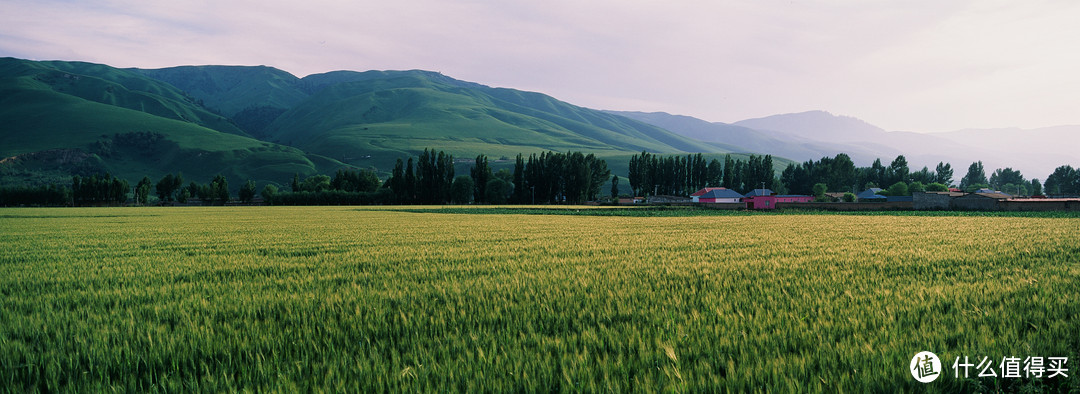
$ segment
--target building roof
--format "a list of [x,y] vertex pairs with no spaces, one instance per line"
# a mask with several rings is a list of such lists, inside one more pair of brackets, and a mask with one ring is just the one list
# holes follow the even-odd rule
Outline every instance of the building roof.
[[996,193],[973,193],[964,197],[978,196],[988,198],[996,199],[1000,200],[1013,198],[1012,196],[1007,194],[995,192]]
[[878,193],[884,189],[878,188],[870,188],[857,194],[857,198],[862,199],[869,199],[884,198],[884,196],[878,196],[877,192]]
[[715,188],[706,193],[699,196],[699,200],[701,198],[743,198],[743,195],[733,190],[724,188]]
[[931,191],[929,192],[915,192],[912,194],[919,193],[930,194],[943,195],[951,197],[959,197],[967,194],[963,192],[955,192],[949,191],[945,192],[939,191]]
[[745,195],[746,197],[767,196],[774,194],[774,192],[769,189],[753,189]]
[[694,193],[690,195],[691,197],[704,195],[710,191],[715,190],[725,189],[727,188],[719,187],[707,187],[702,189],[701,189]]

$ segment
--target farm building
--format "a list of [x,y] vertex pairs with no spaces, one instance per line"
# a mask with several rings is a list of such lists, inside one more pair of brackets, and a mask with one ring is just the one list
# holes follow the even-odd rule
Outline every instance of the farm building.
[[982,188],[977,190],[973,193],[982,194],[1001,194],[1006,195],[1010,197],[1012,197],[1013,196],[1007,194],[1000,191],[995,190],[987,188]]
[[759,196],[744,198],[743,201],[747,203],[747,207],[751,209],[774,209],[777,207],[777,203],[808,203],[813,200],[813,196],[799,195],[773,195],[769,196]]
[[693,202],[708,203],[739,203],[744,196],[736,191],[726,188],[719,187],[715,188],[704,188],[690,195]]
[[804,203],[812,201],[813,197],[804,195],[776,195],[769,189],[754,189],[743,198],[743,202],[747,203],[747,208],[754,209],[775,209],[777,203]]
[[998,209],[1008,211],[1080,211],[1080,198],[1014,198],[998,202]]
[[877,194],[883,190],[879,188],[870,188],[857,194],[857,201],[862,202],[885,202],[888,197]]
[[917,210],[946,210],[950,209],[952,199],[958,197],[965,195],[965,193],[959,192],[913,192],[913,208]]
[[843,201],[843,198],[846,193],[847,192],[826,192],[825,196],[828,202],[832,202]]
[[951,209],[968,210],[998,210],[998,203],[1008,199],[1012,196],[1000,193],[973,193],[952,199],[951,204]]
[[751,197],[749,198],[760,196],[769,196],[774,194],[773,190],[767,189],[753,189],[744,196],[747,197]]

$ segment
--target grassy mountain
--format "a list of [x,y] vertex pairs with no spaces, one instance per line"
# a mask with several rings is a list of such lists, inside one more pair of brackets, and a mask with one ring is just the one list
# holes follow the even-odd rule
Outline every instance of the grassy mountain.
[[[542,94],[495,88],[455,80],[435,73],[421,71],[377,72],[337,72],[304,77],[300,83],[313,93],[308,99],[283,114],[267,128],[265,139],[301,148],[306,151],[357,163],[383,163],[405,155],[414,155],[426,147],[437,147],[463,158],[482,153],[495,156],[551,150],[561,151],[578,150],[599,154],[648,150],[655,152],[721,152],[721,147],[679,136],[657,127],[623,117],[571,105]],[[349,158],[365,158],[359,162]]]
[[485,86],[426,71],[338,71],[299,78],[271,67],[187,66],[151,70],[125,69],[80,62],[41,62],[0,58],[0,123],[0,180],[6,183],[37,183],[63,180],[76,173],[110,172],[134,181],[146,174],[156,179],[168,171],[182,171],[192,180],[203,181],[220,171],[238,183],[244,179],[284,183],[294,174],[327,173],[346,165],[388,170],[399,157],[414,156],[426,148],[440,149],[466,160],[480,153],[497,158],[546,151],[585,151],[608,159],[611,167],[621,174],[630,156],[642,151],[665,154],[747,152],[739,146],[698,140],[675,134],[655,125],[614,114],[575,106],[539,93]]
[[169,84],[129,72],[102,65],[79,62],[34,62],[9,58],[0,58],[0,76],[7,78],[27,78],[36,82],[38,87],[45,88],[60,93],[107,105],[131,109],[164,118],[192,123],[226,133],[241,135],[246,135],[225,117],[211,112],[196,104],[192,98],[179,89]]
[[251,135],[260,136],[269,124],[288,109],[296,105],[308,97],[308,93],[301,87],[299,78],[281,70],[263,66],[250,67],[246,66],[182,66],[162,69],[132,69],[132,71],[168,83],[182,90],[197,100],[200,104],[232,119],[235,125]]
[[135,182],[146,174],[155,179],[170,171],[182,171],[192,180],[205,181],[217,173],[223,173],[238,182],[242,179],[279,182],[287,181],[294,173],[313,173],[341,164],[315,155],[308,155],[298,149],[248,138],[225,118],[214,114],[199,106],[174,86],[128,71],[93,64],[73,62],[35,62],[8,58],[0,60],[0,159],[0,179],[5,184],[52,182],[79,173],[87,174],[107,171]]
[[266,107],[288,109],[305,99],[307,95],[298,85],[299,79],[291,74],[271,67],[259,66],[183,66],[161,69],[133,69],[133,71],[170,84],[182,90],[201,101],[204,106],[231,117],[249,108]]

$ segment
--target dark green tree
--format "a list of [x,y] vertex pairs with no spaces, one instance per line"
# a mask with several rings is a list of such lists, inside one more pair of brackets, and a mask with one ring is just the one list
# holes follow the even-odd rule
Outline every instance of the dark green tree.
[[827,201],[826,197],[827,187],[826,183],[816,183],[813,187],[813,194],[815,201],[822,202]]
[[1008,168],[1001,169],[999,168],[992,173],[989,180],[989,185],[996,190],[1003,190],[1006,185],[1013,184],[1015,189],[1016,185],[1025,184],[1028,182],[1019,171]]
[[467,204],[472,200],[474,193],[474,179],[470,176],[462,175],[454,178],[451,188],[451,199],[454,204]]
[[739,186],[735,184],[735,175],[737,172],[737,168],[735,167],[735,163],[732,159],[730,154],[726,154],[724,160],[723,169],[721,182],[722,186],[731,189],[739,189]]
[[898,155],[885,170],[885,174],[883,178],[883,184],[893,184],[897,182],[902,182],[907,183],[909,180],[909,172],[910,172],[906,158],[902,155]]
[[274,196],[278,193],[278,188],[272,184],[268,184],[264,186],[261,192],[262,198],[269,203],[273,200]]
[[987,185],[988,181],[981,161],[977,161],[970,165],[966,174],[961,180],[960,184],[960,188],[966,191],[970,191],[969,189],[977,188],[980,185]]
[[1069,195],[1076,195],[1080,190],[1080,172],[1068,165],[1057,167],[1051,175],[1049,175],[1043,184],[1043,191],[1048,195],[1062,196]]
[[244,185],[240,189],[238,195],[239,200],[244,203],[250,203],[254,198],[256,194],[256,183],[252,180],[247,180]]
[[209,191],[212,202],[217,203],[224,204],[229,201],[230,197],[230,192],[229,192],[227,179],[224,175],[218,174],[211,181],[209,185]]
[[902,181],[898,181],[889,187],[887,191],[887,195],[892,196],[905,196],[910,194],[908,189],[908,185]]
[[710,160],[707,166],[705,180],[705,187],[720,187],[723,181],[723,166],[719,160],[714,158],[715,159]]
[[148,203],[149,196],[151,192],[152,182],[148,176],[144,176],[136,185],[134,194],[136,202],[140,204],[144,205]]
[[511,184],[500,178],[494,177],[488,180],[488,185],[484,188],[486,195],[484,200],[491,204],[505,204],[511,191]]
[[487,156],[481,154],[476,157],[473,165],[470,170],[470,174],[473,180],[474,185],[473,198],[477,203],[482,203],[486,202],[486,187],[488,182],[493,176],[491,168],[490,168]]
[[512,202],[518,204],[525,204],[529,202],[529,192],[527,183],[525,179],[525,161],[523,155],[519,153],[516,157],[513,175],[513,182],[514,188]]
[[912,183],[918,182],[924,185],[926,184],[933,183],[936,179],[936,175],[930,171],[928,167],[924,166],[921,170],[914,172],[910,173],[910,179]]
[[402,202],[411,204],[417,202],[417,190],[419,186],[418,179],[415,174],[413,160],[410,156],[407,161],[404,178],[404,187],[405,193],[403,197]]
[[1034,195],[1042,195],[1043,193],[1043,189],[1042,185],[1038,179],[1036,178],[1035,178],[1031,180],[1030,185],[1029,191]]
[[948,186],[944,185],[945,184],[935,182],[930,184],[926,186],[925,191],[930,192],[947,192],[948,190]]
[[326,175],[316,174],[318,175],[313,175],[306,178],[300,183],[299,191],[318,192],[326,191],[331,189],[331,178]]
[[399,202],[399,203],[404,201],[405,192],[404,165],[401,158],[397,158],[395,165],[391,173],[391,177],[387,182],[388,186],[395,196],[395,201]]
[[935,169],[935,182],[948,186],[952,184],[953,175],[954,175],[952,167],[950,163],[939,162]]
[[[160,200],[167,202],[172,200],[178,185],[173,174],[167,174],[158,181],[155,187],[156,193]],[[179,184],[183,184],[181,180]]]

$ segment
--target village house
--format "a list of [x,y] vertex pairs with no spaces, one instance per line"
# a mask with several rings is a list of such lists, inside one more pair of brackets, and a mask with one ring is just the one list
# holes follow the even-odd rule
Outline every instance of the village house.
[[733,190],[721,187],[713,187],[711,188],[704,188],[690,195],[693,203],[739,203],[744,196],[741,194]]
[[879,194],[883,189],[879,188],[870,188],[857,194],[857,202],[885,202],[887,199],[887,197]]
[[917,210],[947,210],[951,208],[951,203],[952,199],[966,195],[962,192],[913,192],[913,208]]
[[951,209],[968,210],[997,210],[999,203],[1011,198],[1011,196],[1003,193],[987,193],[971,193],[960,197],[952,198],[951,205]]
[[769,189],[754,189],[743,198],[743,202],[747,203],[747,208],[752,209],[775,209],[777,203],[804,203],[811,202],[814,197],[803,195],[777,195]]

